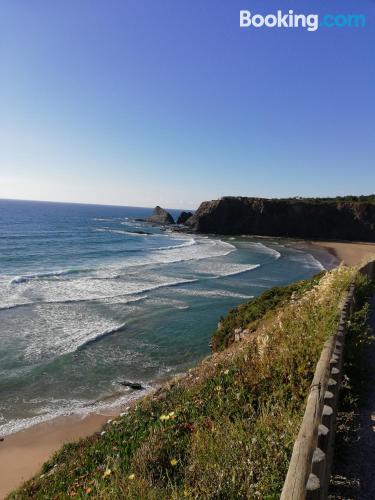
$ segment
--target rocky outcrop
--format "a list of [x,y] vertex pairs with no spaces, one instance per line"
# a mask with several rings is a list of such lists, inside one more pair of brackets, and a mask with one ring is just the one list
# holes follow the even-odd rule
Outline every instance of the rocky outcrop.
[[192,212],[187,212],[183,211],[178,218],[177,223],[178,224],[185,224],[188,219],[193,215]]
[[239,197],[225,197],[218,200],[203,202],[193,216],[189,218],[186,224],[191,230],[198,232],[231,235],[237,234],[307,238],[312,239],[332,239],[375,242],[375,204],[367,202],[338,201],[334,199],[322,201],[318,199],[270,199]]
[[173,218],[170,213],[169,213],[164,209],[159,206],[156,206],[151,217],[147,221],[156,224],[166,225],[170,225],[175,223]]
[[122,386],[130,388],[134,390],[143,390],[144,388],[142,385],[142,384],[136,382],[122,381],[124,382],[120,382],[120,383]]

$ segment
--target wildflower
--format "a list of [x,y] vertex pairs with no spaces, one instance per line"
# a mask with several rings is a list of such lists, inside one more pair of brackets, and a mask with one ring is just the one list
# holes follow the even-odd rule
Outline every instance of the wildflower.
[[112,421],[112,419],[109,419],[107,422],[107,424],[110,424]]
[[170,418],[170,416],[168,415],[164,415],[164,414],[160,416],[160,420],[163,421],[169,420]]
[[177,459],[173,458],[170,462],[170,463],[172,466],[176,466],[178,462]]
[[174,418],[175,416],[175,412],[173,411],[168,414],[168,415],[170,418]]
[[215,389],[217,390],[215,391],[220,391],[222,389],[220,385],[219,385],[218,386],[217,385]]
[[223,373],[225,374],[223,375],[228,375],[229,373],[229,369],[226,369]]
[[135,478],[135,474],[133,473],[129,475],[128,478],[130,480],[134,480]]
[[107,468],[104,472],[103,474],[103,478],[105,478],[111,475],[112,472],[111,469]]
[[102,436],[107,432],[105,431],[103,431],[99,434]]

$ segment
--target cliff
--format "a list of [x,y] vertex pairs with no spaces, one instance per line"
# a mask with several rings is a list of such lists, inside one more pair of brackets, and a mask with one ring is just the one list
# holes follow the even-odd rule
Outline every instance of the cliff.
[[225,197],[218,200],[203,202],[193,216],[189,218],[186,225],[195,232],[222,234],[238,234],[305,238],[314,239],[336,239],[358,241],[375,241],[375,204],[370,202],[344,201],[333,199],[272,199],[237,197]]
[[179,217],[178,216],[177,224],[185,224],[188,219],[194,214],[191,212],[182,211]]

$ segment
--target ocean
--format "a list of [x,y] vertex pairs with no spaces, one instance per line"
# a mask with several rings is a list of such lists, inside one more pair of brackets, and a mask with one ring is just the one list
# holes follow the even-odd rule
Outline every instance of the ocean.
[[[262,293],[269,288],[309,277],[334,264],[328,255],[321,253],[323,260],[302,249],[296,249],[281,240],[245,237],[215,237],[208,235],[194,235],[162,229],[137,220],[151,215],[151,209],[143,208],[0,200],[0,437],[61,415],[83,414],[125,404],[136,394],[120,383],[125,381],[140,382],[146,391],[161,381],[187,369],[209,353],[209,341],[220,317],[236,305]],[[174,217],[181,211],[170,210]]]

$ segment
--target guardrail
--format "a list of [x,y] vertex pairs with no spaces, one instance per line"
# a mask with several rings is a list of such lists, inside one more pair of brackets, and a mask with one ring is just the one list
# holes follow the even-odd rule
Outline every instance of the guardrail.
[[[341,309],[339,325],[336,333],[329,338],[324,345],[314,376],[307,401],[306,409],[298,435],[294,445],[288,471],[281,496],[281,500],[320,500],[327,499],[334,445],[336,413],[337,413],[339,390],[341,385],[343,357],[345,343],[346,323],[353,311],[355,303],[354,285],[351,286]],[[375,274],[375,260],[360,268],[359,272],[374,280]]]

